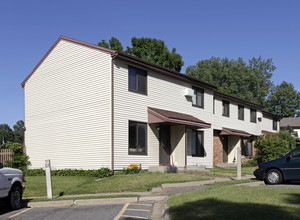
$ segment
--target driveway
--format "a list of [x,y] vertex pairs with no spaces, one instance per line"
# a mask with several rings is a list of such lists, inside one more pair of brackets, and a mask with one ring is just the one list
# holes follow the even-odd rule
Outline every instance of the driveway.
[[90,220],[98,219],[105,220],[113,220],[136,219],[148,219],[153,207],[153,203],[127,203],[125,204],[112,205],[108,205],[80,206],[67,207],[49,208],[24,208],[19,210],[13,211],[3,210],[0,216],[0,220],[8,219],[21,220],[62,220],[60,219],[67,220]]

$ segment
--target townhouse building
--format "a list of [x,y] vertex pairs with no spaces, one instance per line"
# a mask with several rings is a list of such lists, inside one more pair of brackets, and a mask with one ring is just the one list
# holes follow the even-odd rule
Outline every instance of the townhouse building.
[[256,137],[265,132],[278,132],[278,116],[263,111],[263,106],[232,96],[224,94],[218,91],[216,86],[211,84],[162,67],[118,51],[112,50],[66,37],[61,36],[22,83],[24,89],[25,123],[25,142],[26,152],[29,156],[32,164],[31,168],[39,168],[44,167],[44,161],[49,158],[54,169],[74,168],[91,169],[97,169],[101,167],[108,167],[114,170],[119,170],[133,163],[141,163],[144,170],[152,167],[173,164],[181,168],[190,168],[202,166],[211,167],[220,163],[234,163],[237,155],[237,146],[241,146],[244,158],[253,156],[253,143]]

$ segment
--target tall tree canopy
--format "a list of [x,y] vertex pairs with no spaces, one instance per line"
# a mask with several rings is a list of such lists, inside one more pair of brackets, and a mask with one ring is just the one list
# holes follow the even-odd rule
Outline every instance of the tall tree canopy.
[[212,57],[212,58],[200,61],[195,65],[187,67],[186,72],[187,75],[212,83],[218,86],[220,91],[232,95],[237,96],[244,99],[260,104],[264,104],[266,96],[269,94],[270,89],[273,85],[271,80],[272,74],[276,67],[273,64],[272,59],[254,58],[250,59],[247,64],[241,57],[234,61],[233,59]]
[[[153,38],[141,38],[131,37],[131,47],[127,47],[127,48],[124,52],[134,56],[148,61],[159,65],[179,72],[184,64],[182,60],[182,56],[176,52],[176,48],[172,48],[171,53],[166,45],[164,41]],[[98,45],[104,47],[120,51],[123,51],[123,47],[120,42],[117,38],[112,37],[108,43],[104,40],[98,43]]]
[[271,89],[271,93],[266,102],[266,110],[275,114],[279,115],[283,117],[291,117],[300,116],[300,92],[296,91],[292,83],[290,83],[283,81],[281,84],[276,86]]
[[123,47],[119,40],[117,38],[113,37],[110,37],[112,38],[108,41],[110,42],[108,43],[104,40],[103,40],[100,42],[98,42],[98,45],[103,47],[119,51],[123,51]]
[[4,138],[5,143],[12,142],[23,144],[24,136],[24,122],[21,120],[20,120],[16,122],[16,123],[13,127],[13,131],[8,124],[0,124],[0,147],[2,144]]
[[0,124],[0,147],[2,144],[3,138],[5,142],[9,142],[7,141],[13,142],[14,140],[14,135],[12,130],[8,124]]
[[14,142],[16,142],[22,144],[23,144],[24,136],[24,122],[22,120],[18,120],[20,121],[17,121],[15,125],[13,126]]

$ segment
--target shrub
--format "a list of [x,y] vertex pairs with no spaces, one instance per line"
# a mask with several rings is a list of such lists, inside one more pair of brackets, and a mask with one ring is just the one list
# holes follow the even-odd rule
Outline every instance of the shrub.
[[[74,169],[67,169],[55,170],[51,170],[51,175],[54,176],[83,176],[96,177],[101,178],[111,176],[112,174],[111,170],[108,168],[103,168],[96,170],[92,170]],[[44,171],[41,167],[40,169],[28,169],[25,173],[26,176],[45,176],[45,169]]]
[[256,152],[255,160],[259,163],[267,161],[273,159],[278,158],[284,155],[296,147],[296,142],[293,136],[288,132],[284,131],[280,131],[279,133],[262,135],[258,137],[255,144]]
[[23,171],[26,171],[28,166],[31,165],[29,158],[23,151],[23,145],[19,143],[18,143],[11,142],[7,143],[5,147],[8,149],[11,149],[13,153],[11,156],[12,160],[8,161],[5,161],[5,166],[19,169]]
[[25,175],[28,176],[45,176],[45,170],[41,168],[39,169],[28,169],[25,171]]
[[130,164],[127,168],[123,168],[123,173],[126,174],[135,174],[140,172],[141,170],[141,164]]
[[253,167],[257,166],[258,163],[256,159],[255,158],[250,160],[249,160],[245,163],[242,164],[242,167]]
[[167,173],[177,173],[178,172],[178,168],[177,167],[173,165],[169,165],[166,170]]

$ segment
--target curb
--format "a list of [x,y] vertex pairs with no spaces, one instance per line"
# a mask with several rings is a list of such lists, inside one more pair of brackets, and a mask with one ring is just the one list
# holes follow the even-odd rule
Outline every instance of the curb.
[[152,220],[168,220],[170,219],[169,214],[168,208],[167,204],[168,196],[165,196],[165,198],[158,202],[154,203],[153,209],[151,217]]
[[54,201],[34,202],[30,202],[26,205],[31,208],[60,207],[83,206],[96,205],[120,204],[127,203],[148,202],[158,202],[164,200],[166,200],[167,196],[149,196],[145,197],[125,197],[115,198],[97,199],[93,199],[73,200],[66,200]]

